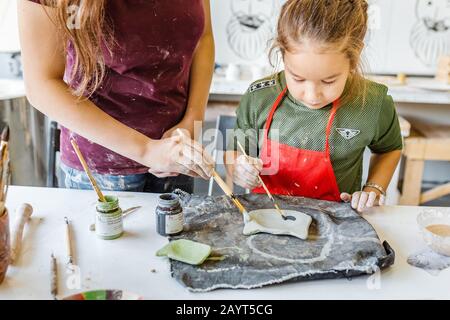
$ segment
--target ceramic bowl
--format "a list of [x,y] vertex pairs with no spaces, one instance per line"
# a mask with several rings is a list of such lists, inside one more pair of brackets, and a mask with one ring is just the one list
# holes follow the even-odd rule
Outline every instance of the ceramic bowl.
[[450,256],[450,236],[441,236],[434,233],[428,230],[427,227],[434,225],[446,225],[450,226],[450,211],[446,211],[437,209],[426,209],[420,213],[417,217],[417,222],[421,231],[424,240],[427,245],[434,251],[438,253],[446,256]]

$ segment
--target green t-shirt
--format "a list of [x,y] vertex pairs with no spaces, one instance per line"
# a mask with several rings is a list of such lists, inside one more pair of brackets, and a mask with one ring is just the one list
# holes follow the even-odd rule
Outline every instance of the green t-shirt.
[[[366,147],[375,153],[384,153],[396,150],[401,150],[403,145],[399,123],[392,97],[387,94],[387,87],[365,79],[367,86],[366,95],[339,107],[334,120],[330,134],[330,149],[332,164],[340,191],[352,193],[361,189],[363,154]],[[286,86],[284,72],[280,72],[273,77],[260,80],[253,83],[242,98],[237,112],[237,122],[227,150],[238,150],[235,138],[245,147],[248,154],[256,158],[262,146],[264,125],[274,102],[279,94]],[[325,131],[332,104],[317,110],[310,109],[299,102],[288,93],[276,111],[269,132],[269,138],[294,147],[311,150],[321,151],[325,150]]]

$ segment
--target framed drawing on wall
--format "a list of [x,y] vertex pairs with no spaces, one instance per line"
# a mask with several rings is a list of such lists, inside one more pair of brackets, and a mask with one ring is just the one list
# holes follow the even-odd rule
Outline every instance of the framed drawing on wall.
[[440,56],[450,54],[450,0],[373,0],[369,2],[372,7],[368,10],[373,14],[372,21],[376,22],[371,26],[367,39],[367,46],[365,52],[371,72],[389,74],[402,73],[418,75],[435,75],[437,62]]
[[243,65],[255,64],[262,65],[268,64],[267,54],[271,39],[273,39],[277,16],[278,16],[280,0],[222,0],[211,2],[211,6],[213,26],[217,49],[216,52],[216,60],[220,63],[235,63]]

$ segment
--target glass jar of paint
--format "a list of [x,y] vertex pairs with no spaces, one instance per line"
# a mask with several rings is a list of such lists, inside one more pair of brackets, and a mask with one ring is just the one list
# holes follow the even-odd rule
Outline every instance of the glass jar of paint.
[[156,209],[156,221],[157,231],[160,235],[165,236],[175,236],[180,234],[183,230],[184,221],[183,210],[180,203],[179,199],[177,195],[172,193],[167,193],[159,196],[159,200]]
[[95,230],[98,237],[105,240],[110,240],[118,238],[123,234],[123,214],[121,209],[119,203],[118,197],[114,196],[105,196],[106,202],[98,201],[96,208]]
[[0,284],[2,283],[5,277],[10,261],[10,241],[9,220],[8,211],[5,209],[4,213],[0,213]]

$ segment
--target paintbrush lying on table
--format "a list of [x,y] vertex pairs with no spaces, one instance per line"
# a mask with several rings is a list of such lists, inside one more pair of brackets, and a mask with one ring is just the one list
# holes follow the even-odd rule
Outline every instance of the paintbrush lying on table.
[[66,240],[67,258],[67,262],[66,264],[67,268],[70,272],[74,272],[75,271],[74,266],[75,266],[74,255],[74,250],[71,226],[71,224],[67,217],[64,217],[65,225],[65,236]]

